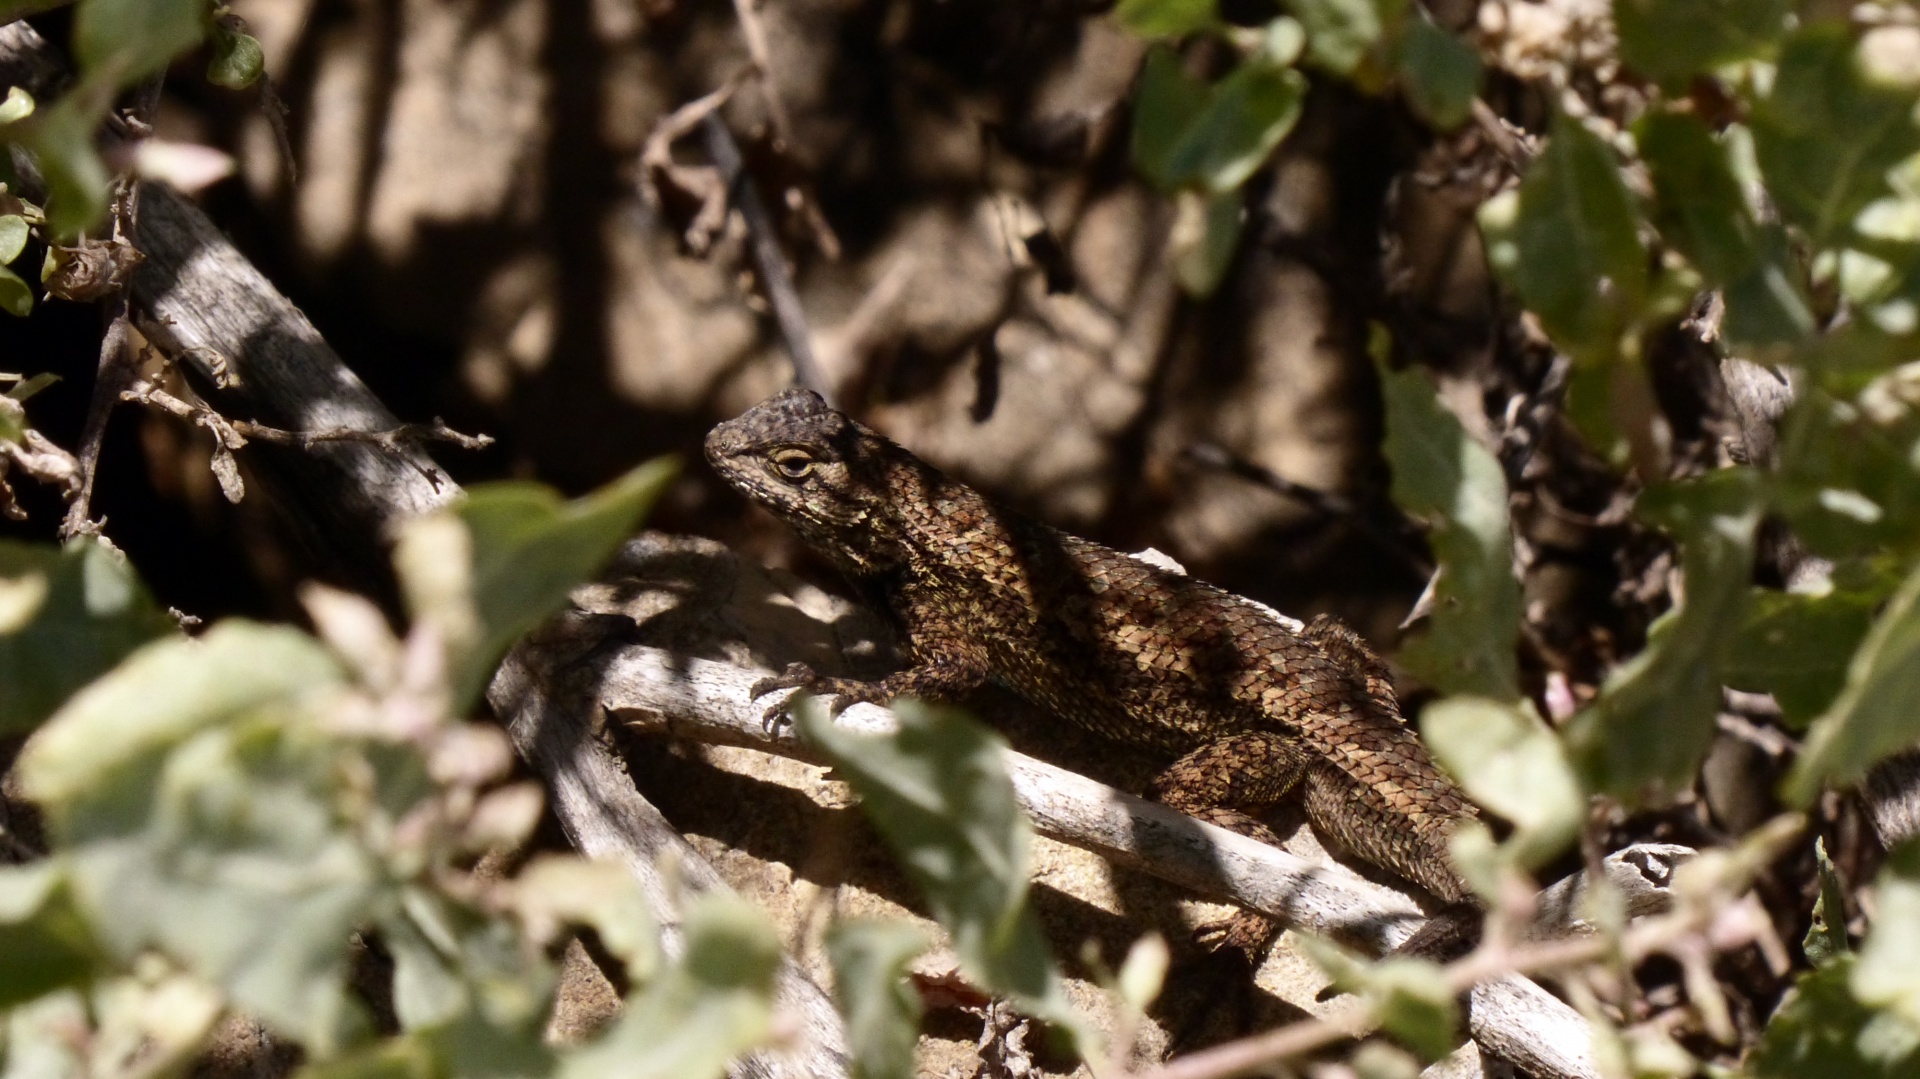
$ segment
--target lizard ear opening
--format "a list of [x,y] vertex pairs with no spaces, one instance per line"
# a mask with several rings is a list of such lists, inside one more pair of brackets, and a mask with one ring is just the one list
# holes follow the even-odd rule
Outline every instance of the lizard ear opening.
[[813,472],[816,464],[815,458],[806,450],[795,447],[785,447],[772,451],[769,455],[769,459],[774,469],[782,479],[796,483],[805,479]]

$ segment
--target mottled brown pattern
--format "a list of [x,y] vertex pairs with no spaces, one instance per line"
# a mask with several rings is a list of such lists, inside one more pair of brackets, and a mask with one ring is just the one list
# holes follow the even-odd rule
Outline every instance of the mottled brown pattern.
[[[1446,853],[1449,835],[1476,812],[1403,722],[1383,665],[1348,628],[1326,619],[1295,633],[1260,607],[1218,588],[1050,528],[995,504],[803,390],[790,390],[713,429],[706,442],[707,457],[725,480],[785,520],[903,626],[914,666],[872,683],[824,677],[798,665],[760,688],[795,687],[852,701],[885,702],[903,694],[951,701],[992,680],[1116,742],[1158,750],[1171,762],[1148,793],[1178,809],[1269,842],[1277,837],[1253,816],[1290,794],[1299,797],[1312,824],[1335,849],[1392,872],[1452,903],[1469,898]],[[1271,933],[1250,917],[1227,931],[1227,942],[1258,947]]]

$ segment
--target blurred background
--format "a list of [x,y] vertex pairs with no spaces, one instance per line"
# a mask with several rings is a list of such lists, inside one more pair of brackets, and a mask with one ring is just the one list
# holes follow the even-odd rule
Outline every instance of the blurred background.
[[[845,408],[939,465],[1059,525],[1126,549],[1159,546],[1202,576],[1300,615],[1332,610],[1386,645],[1424,582],[1424,570],[1387,534],[1376,378],[1366,352],[1366,323],[1387,311],[1432,368],[1466,370],[1490,362],[1494,306],[1470,213],[1489,188],[1458,161],[1472,128],[1441,145],[1396,102],[1316,80],[1299,125],[1249,188],[1244,239],[1220,287],[1204,300],[1183,294],[1166,254],[1174,207],[1139,181],[1129,159],[1127,102],[1145,46],[1089,1],[785,0],[747,13],[764,40],[766,79],[756,81],[739,11],[721,0],[243,0],[233,6],[260,40],[286,119],[290,168],[256,94],[226,92],[198,77],[204,58],[182,59],[156,114],[160,137],[226,150],[237,170],[197,198],[403,421],[434,418],[499,441],[482,453],[432,447],[456,480],[527,476],[578,493],[656,454],[678,453],[688,467],[654,524],[743,544],[754,558],[814,571],[778,527],[717,484],[697,455],[705,429],[787,385],[792,373],[736,214],[715,228],[699,219],[702,138],[651,139],[675,108],[732,84],[723,113],[777,222],[825,375]],[[303,567],[258,499],[228,505],[208,468],[207,436],[175,418],[122,406],[109,432],[96,507],[163,603],[208,618],[230,613],[287,614]],[[66,376],[35,403],[37,425],[61,445],[75,444],[98,352],[99,314],[90,306],[51,301],[30,320],[0,319],[0,349],[12,365]],[[21,490],[32,518],[7,532],[47,539],[61,514],[56,498],[30,484]],[[33,21],[58,43],[68,31],[58,11]],[[1242,18],[1257,26],[1278,10],[1249,0]],[[1435,18],[1457,26],[1473,9],[1438,5]]]

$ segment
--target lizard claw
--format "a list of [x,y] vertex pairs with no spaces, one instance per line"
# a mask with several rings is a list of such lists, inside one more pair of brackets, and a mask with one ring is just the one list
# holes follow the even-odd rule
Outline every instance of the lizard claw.
[[1243,911],[1227,918],[1200,926],[1194,932],[1194,940],[1211,952],[1238,952],[1244,954],[1253,966],[1258,967],[1278,935],[1278,927],[1269,919],[1263,916]]
[[793,709],[801,695],[821,679],[819,675],[805,662],[793,662],[788,665],[782,673],[762,678],[750,687],[749,693],[754,699],[769,693],[784,690],[794,691],[785,693],[764,711],[762,718],[764,729],[773,734],[791,722]]

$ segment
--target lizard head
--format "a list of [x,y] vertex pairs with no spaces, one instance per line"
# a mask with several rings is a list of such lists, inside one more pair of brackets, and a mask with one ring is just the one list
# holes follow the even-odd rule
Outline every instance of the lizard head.
[[804,389],[790,389],[713,428],[705,442],[706,457],[722,479],[793,527],[807,543],[856,576],[886,572],[902,561],[889,491],[890,467],[912,459],[905,451],[829,406],[820,396]]

